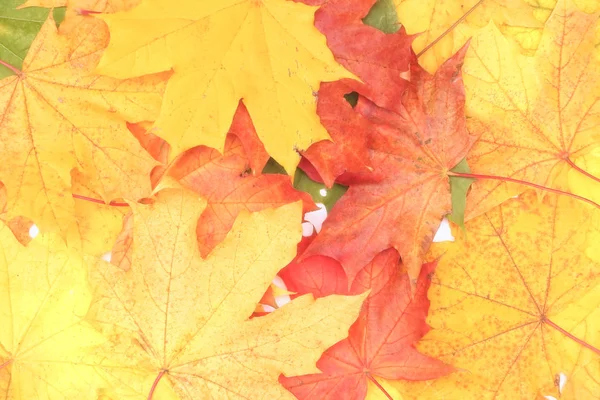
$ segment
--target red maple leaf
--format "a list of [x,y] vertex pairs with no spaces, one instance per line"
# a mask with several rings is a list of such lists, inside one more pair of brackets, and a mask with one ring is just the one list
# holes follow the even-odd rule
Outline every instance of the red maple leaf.
[[386,34],[375,28],[364,24],[362,20],[369,12],[377,0],[333,0],[324,3],[315,14],[315,26],[326,36],[328,45],[337,61],[361,79],[362,83],[355,81],[347,80],[348,84],[381,107],[391,108],[396,105],[408,82],[410,66],[417,63],[417,59],[411,47],[414,36],[408,36],[402,27],[396,34]]
[[[451,201],[448,171],[456,166],[465,156],[475,140],[466,130],[464,112],[464,92],[460,70],[466,47],[449,59],[433,77],[416,64],[411,64],[410,79],[393,108],[381,108],[361,95],[354,110],[356,114],[353,118],[357,135],[364,135],[369,146],[369,164],[373,170],[370,181],[363,173],[356,182],[349,182],[350,188],[335,206],[326,221],[321,232],[305,253],[305,257],[319,254],[329,256],[341,262],[351,283],[359,270],[381,251],[393,247],[398,250],[411,278],[417,278],[422,262],[422,256],[428,249],[443,216],[451,211]],[[319,94],[319,102],[328,106],[319,108],[320,115],[327,129],[334,133],[349,120],[332,118],[347,106],[344,99],[333,87]],[[320,163],[314,163],[318,173],[327,175],[328,171],[322,173]],[[338,150],[350,147],[337,143]],[[331,85],[346,85],[340,82]],[[321,157],[329,156],[324,152]]]
[[260,174],[269,157],[259,140],[249,115],[241,101],[226,139],[225,152],[221,154],[216,150],[202,145],[186,151],[166,173],[190,189],[195,191],[208,200],[208,205],[198,221],[197,232],[202,257],[206,256],[226,235],[240,211],[245,210],[256,212],[267,208],[276,207],[299,200],[304,202],[304,212],[310,211],[316,208],[309,194],[295,190],[288,175],[268,174]]
[[367,379],[376,382],[376,376],[387,379],[424,380],[437,378],[453,371],[453,367],[419,353],[413,345],[430,329],[425,321],[429,307],[427,292],[430,285],[430,275],[433,271],[436,263],[424,264],[418,280],[415,293],[411,296],[411,285],[407,275],[398,271],[399,257],[395,250],[389,249],[377,255],[358,275],[349,290],[342,267],[335,260],[322,256],[311,257],[302,262],[289,264],[280,274],[289,289],[301,293],[313,293],[315,298],[335,294],[350,295],[362,293],[370,289],[369,297],[365,301],[359,317],[350,329],[348,338],[329,348],[316,365],[324,373],[292,377],[281,376],[279,381],[299,399],[363,400],[367,391]]
[[[336,179],[339,184],[355,180],[365,172],[371,171],[368,155],[368,135],[363,134],[368,128],[367,122],[357,117],[349,105],[338,102],[338,97],[353,91],[357,91],[378,105],[387,108],[394,107],[409,83],[410,65],[418,62],[411,48],[413,37],[407,35],[403,29],[394,34],[386,34],[375,28],[365,25],[362,21],[377,0],[335,0],[324,3],[315,14],[315,26],[326,36],[328,44],[337,61],[360,78],[362,82],[346,79],[340,82],[322,84],[319,93],[318,112],[322,123],[328,130],[333,142],[323,141],[315,144],[302,154],[304,158],[300,165],[313,179],[322,181],[330,188]],[[318,174],[314,174],[310,164],[318,170]],[[328,112],[332,109],[337,109],[337,113]],[[323,2],[316,1],[315,5]]]

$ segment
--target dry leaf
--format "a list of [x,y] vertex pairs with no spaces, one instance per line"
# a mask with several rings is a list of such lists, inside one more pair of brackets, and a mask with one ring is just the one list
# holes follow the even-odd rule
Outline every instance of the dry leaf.
[[226,136],[239,100],[243,99],[268,153],[291,174],[300,160],[296,150],[306,149],[312,143],[329,137],[316,116],[316,95],[320,82],[353,76],[335,62],[322,36],[313,25],[313,14],[317,8],[282,0],[231,0],[216,2],[212,0],[194,0],[180,1],[175,8],[170,0],[144,1],[131,11],[101,16],[109,25],[113,38],[98,68],[101,73],[120,78],[131,77],[173,69],[175,73],[169,82],[160,116],[156,123],[155,132],[172,146],[172,158],[195,146],[204,145],[223,151]]
[[117,398],[161,399],[174,391],[182,399],[228,398],[294,398],[277,381],[280,374],[317,373],[315,363],[325,349],[346,336],[350,325],[356,318],[364,296],[333,296],[315,300],[308,294],[264,317],[249,319],[278,270],[294,258],[296,245],[300,237],[301,204],[297,203],[251,214],[241,213],[227,238],[204,260],[200,258],[196,240],[196,222],[207,203],[192,192],[171,189],[159,192],[153,205],[132,204],[134,235],[131,269],[125,270],[103,262],[92,273],[92,282],[97,295],[89,317],[112,341],[104,353],[110,358],[101,369],[112,386],[112,395]]
[[[33,43],[24,64],[23,72],[0,81],[0,128],[4,135],[0,143],[0,152],[6,159],[0,166],[0,178],[8,189],[8,210],[11,215],[22,215],[30,218],[43,229],[59,230],[65,235],[68,228],[74,221],[74,202],[71,196],[71,170],[76,169],[83,173],[91,186],[105,200],[126,197],[139,198],[150,192],[149,172],[154,163],[127,130],[124,119],[134,121],[152,119],[159,106],[166,73],[133,80],[123,81],[90,75],[108,39],[108,32],[97,25],[80,24],[71,37],[58,36],[54,21],[49,18]],[[79,35],[87,39],[83,42]]]
[[466,56],[463,69],[467,99],[466,105],[470,132],[481,136],[467,157],[473,173],[501,177],[497,180],[483,179],[473,183],[467,203],[467,218],[474,218],[524,190],[524,186],[504,182],[502,176],[548,187],[562,189],[559,179],[563,179],[574,160],[592,150],[600,139],[600,81],[597,76],[600,69],[600,62],[594,58],[594,31],[598,23],[598,14],[590,15],[577,10],[570,0],[560,0],[546,25],[541,43],[534,58],[522,57],[512,51],[508,43],[493,25],[486,27],[472,42]]
[[[327,102],[329,107],[319,108],[324,122],[334,134],[349,121],[360,122],[361,118],[335,118],[335,114],[344,115],[352,112],[369,121],[356,126],[369,128],[356,133],[366,136],[373,173],[356,176],[344,183],[350,184],[349,190],[336,204],[324,224],[323,229],[303,256],[326,255],[340,261],[351,284],[358,272],[380,252],[392,246],[398,250],[410,277],[416,281],[422,264],[422,257],[427,251],[443,217],[451,211],[450,187],[448,173],[466,154],[475,139],[467,133],[463,109],[464,97],[460,69],[464,50],[445,63],[433,77],[417,65],[411,66],[411,81],[395,108],[391,110],[384,109],[361,97],[353,111],[335,89],[324,92],[320,101]],[[324,96],[338,96],[333,99]],[[344,146],[354,152],[351,146]]]
[[2,224],[0,228],[0,326],[0,397],[11,400],[48,399],[96,399],[98,386],[101,382],[93,367],[102,357],[94,359],[87,350],[106,342],[102,336],[83,320],[92,299],[87,280],[86,267],[81,256],[65,245],[61,239],[53,234],[41,235],[25,247],[19,243],[7,227]]
[[395,0],[399,22],[404,26],[409,34],[419,34],[413,42],[413,48],[419,56],[419,63],[432,74],[442,63],[464,45],[477,29],[487,25],[491,19],[505,32],[514,31],[516,35],[532,31],[542,25],[534,14],[535,8],[525,0]]
[[557,375],[562,372],[569,378],[561,399],[594,399],[600,391],[600,339],[598,335],[600,316],[600,264],[586,257],[583,250],[588,246],[590,233],[599,231],[591,222],[597,210],[590,206],[563,196],[547,196],[543,203],[537,202],[535,192],[527,192],[518,199],[511,200],[466,225],[468,237],[457,242],[434,245],[431,257],[441,256],[429,293],[431,305],[428,321],[432,329],[419,344],[419,350],[453,365],[461,371],[430,383],[409,388],[416,398],[435,398],[458,399],[469,398],[475,392],[480,399],[515,398],[532,399],[544,394],[556,395],[558,390],[551,392]]

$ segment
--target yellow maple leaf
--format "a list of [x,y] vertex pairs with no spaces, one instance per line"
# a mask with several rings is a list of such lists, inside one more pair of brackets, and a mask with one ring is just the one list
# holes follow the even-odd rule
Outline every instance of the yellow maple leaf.
[[76,196],[74,200],[74,220],[68,228],[66,241],[69,245],[81,249],[82,253],[100,256],[110,251],[123,226],[123,218],[130,210],[126,203],[121,202],[106,204],[97,201],[101,196],[91,188],[94,187],[85,176],[78,171],[72,171],[72,189]]
[[471,398],[475,392],[478,399],[533,399],[543,395],[559,395],[555,383],[559,374],[564,373],[568,379],[560,399],[595,399],[600,390],[600,263],[587,258],[583,251],[590,245],[590,232],[599,232],[592,222],[599,212],[595,208],[564,196],[547,196],[542,203],[538,201],[534,192],[530,191],[467,223],[468,236],[454,243],[434,244],[431,258],[441,257],[428,295],[431,305],[428,322],[433,328],[418,345],[419,350],[453,365],[460,371],[435,381],[417,384],[395,382],[406,398],[431,398],[458,399]]
[[394,0],[396,7],[399,21],[406,29],[409,34],[421,33],[413,42],[413,49],[419,56],[419,64],[431,73],[435,72],[440,65],[461,48],[477,29],[487,25],[492,18],[504,33],[511,31],[521,34],[537,29],[543,24],[534,16],[535,7],[522,0]]
[[7,227],[2,224],[0,228],[0,327],[0,398],[13,400],[46,399],[96,399],[100,375],[95,374],[92,364],[98,361],[88,357],[88,350],[105,342],[104,337],[83,320],[92,299],[87,280],[86,267],[81,256],[65,245],[63,241],[53,234],[41,235],[25,247],[18,242]]
[[8,189],[8,211],[14,215],[23,215],[30,218],[43,229],[60,230],[64,235],[73,221],[73,200],[71,196],[71,170],[76,169],[83,173],[90,186],[106,200],[123,197],[138,198],[150,192],[149,171],[156,164],[127,130],[124,120],[135,121],[152,119],[160,106],[162,90],[168,74],[160,74],[138,79],[123,81],[91,74],[108,40],[107,28],[94,23],[80,23],[70,36],[58,35],[53,19],[48,18],[32,45],[23,65],[23,70],[0,81],[0,130],[4,133],[0,142],[0,152],[5,159],[0,165],[0,178]]
[[176,72],[169,81],[160,116],[156,122],[155,133],[165,139],[173,148],[171,160],[185,150],[198,145],[206,145],[223,151],[226,135],[239,102],[242,98],[267,152],[291,174],[300,160],[296,150],[304,150],[312,143],[329,138],[316,113],[316,96],[320,82],[353,76],[336,62],[326,45],[325,37],[313,26],[315,7],[284,0],[192,0],[180,1],[175,8],[171,0],[147,0],[128,12],[100,16],[108,23],[113,37],[98,67],[99,72],[119,79],[172,69]]
[[562,190],[566,190],[565,173],[574,166],[576,160],[593,149],[600,138],[600,74],[600,61],[594,57],[595,46],[594,41],[598,15],[580,12],[570,0],[560,0],[546,24],[543,37],[535,57],[524,57],[512,51],[508,42],[492,24],[482,30],[473,40],[465,58],[463,73],[467,98],[466,107],[468,130],[480,136],[467,157],[473,173],[497,177],[493,179],[482,179],[473,183],[467,202],[467,219],[481,214],[524,190],[524,186],[508,182],[506,178]]
[[301,204],[296,203],[251,214],[242,212],[226,239],[203,261],[197,248],[196,223],[207,202],[190,191],[166,189],[159,192],[151,205],[131,204],[133,215],[133,246],[131,267],[125,270],[104,262],[91,271],[91,280],[97,296],[88,318],[112,340],[104,352],[109,360],[101,369],[113,386],[106,392],[118,399],[178,398],[183,399],[235,398],[294,399],[277,381],[280,374],[292,375],[318,372],[315,363],[326,348],[347,336],[350,325],[357,317],[364,296],[331,296],[316,300],[310,295],[300,297],[265,317],[249,318],[277,272],[293,259],[300,236]]

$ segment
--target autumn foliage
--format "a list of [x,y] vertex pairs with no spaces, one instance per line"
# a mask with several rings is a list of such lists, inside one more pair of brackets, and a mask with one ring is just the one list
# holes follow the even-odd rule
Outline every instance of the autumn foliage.
[[8,400],[110,400],[287,399],[314,400],[489,399],[600,399],[600,3],[594,0],[220,0],[4,0],[0,6],[0,396]]

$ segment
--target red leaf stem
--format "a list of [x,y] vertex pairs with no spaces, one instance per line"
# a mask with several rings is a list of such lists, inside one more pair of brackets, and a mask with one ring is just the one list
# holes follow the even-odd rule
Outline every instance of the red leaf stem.
[[2,65],[14,72],[15,74],[20,75],[21,75],[22,71],[5,62],[1,60],[0,61],[0,65]]
[[161,379],[165,374],[167,372],[166,370],[162,370],[158,375],[153,383],[153,384],[149,393],[147,400],[152,400],[154,392],[158,384]]
[[600,350],[597,348],[578,338],[573,335],[556,324],[550,320],[548,319],[544,319],[544,323],[545,323],[560,332],[567,337],[571,339],[582,346],[594,352],[599,355],[600,355]]
[[101,200],[92,198],[89,197],[76,194],[72,194],[73,198],[87,201],[95,203],[100,204],[118,207],[129,207],[129,204],[125,203],[118,202],[114,202],[112,201],[108,204]]
[[508,177],[497,176],[493,175],[487,175],[467,173],[460,173],[448,171],[448,175],[451,176],[468,178],[496,180],[520,184],[542,190],[561,195],[565,195],[579,200],[589,204],[597,208],[600,208],[600,204],[581,196],[568,192],[557,189],[550,188],[540,185],[529,182],[516,179]]
[[98,11],[94,11],[83,9],[77,9],[78,14],[84,16],[91,15],[100,14],[102,13]]
[[589,178],[595,181],[600,183],[600,178],[597,177],[584,170],[578,166],[571,160],[568,158],[566,158],[565,161],[572,167],[576,170],[584,175]]
[[388,392],[383,387],[371,374],[367,373],[366,375],[369,380],[374,383],[389,400],[394,400]]
[[430,49],[436,44],[466,18],[469,14],[473,12],[484,0],[480,0],[475,4],[463,15],[455,22],[445,31],[433,41],[429,44],[417,54],[417,58],[421,56]]

